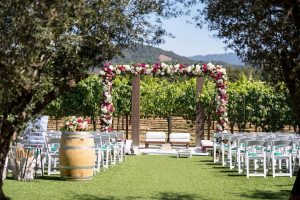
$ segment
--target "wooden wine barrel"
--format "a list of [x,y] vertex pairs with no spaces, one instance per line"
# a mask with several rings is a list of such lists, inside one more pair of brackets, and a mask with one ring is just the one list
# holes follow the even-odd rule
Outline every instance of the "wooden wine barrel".
[[62,178],[66,180],[73,180],[75,181],[88,180],[92,179],[94,171],[95,161],[95,153],[94,140],[92,136],[89,132],[63,132],[61,137],[60,150],[59,160],[60,164],[60,173]]

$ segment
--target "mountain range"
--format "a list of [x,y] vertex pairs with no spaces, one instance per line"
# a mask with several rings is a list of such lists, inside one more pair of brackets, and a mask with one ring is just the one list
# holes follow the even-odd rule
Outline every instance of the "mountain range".
[[204,55],[199,55],[188,57],[181,56],[171,51],[167,51],[156,47],[148,46],[138,46],[134,48],[127,49],[122,52],[123,56],[115,57],[112,61],[113,64],[121,64],[144,63],[151,63],[151,64],[159,62],[172,63],[181,63],[190,65],[196,63],[204,63],[211,62],[215,64],[220,64],[224,66],[241,67],[245,66],[240,60],[235,53],[214,54]]
[[220,62],[236,66],[241,66],[245,65],[239,58],[235,53],[231,52],[232,53],[215,54],[201,55],[197,55],[189,57],[190,59],[198,61],[202,61],[209,62],[218,63]]

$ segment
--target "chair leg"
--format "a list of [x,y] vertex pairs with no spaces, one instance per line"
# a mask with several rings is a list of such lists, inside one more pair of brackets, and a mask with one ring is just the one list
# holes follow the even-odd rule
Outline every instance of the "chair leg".
[[214,142],[213,145],[213,162],[216,163],[216,146]]
[[224,145],[222,142],[222,166],[225,166],[225,152]]
[[266,156],[264,156],[263,161],[264,177],[265,179],[267,174],[267,169],[266,164],[267,166],[266,160]]
[[272,174],[274,179],[275,177],[275,169],[276,165],[275,167],[276,161],[276,160],[273,156],[272,161]]
[[246,156],[246,173],[248,179],[249,177],[249,172],[250,162],[248,156]]
[[292,159],[290,154],[289,159],[289,174],[291,178],[293,173],[292,168]]
[[48,156],[48,175],[51,175],[51,156]]

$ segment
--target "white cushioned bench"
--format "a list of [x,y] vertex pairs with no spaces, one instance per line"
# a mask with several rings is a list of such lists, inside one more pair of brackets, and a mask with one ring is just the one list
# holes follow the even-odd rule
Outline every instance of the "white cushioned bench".
[[210,140],[201,140],[201,144],[203,152],[207,152],[205,151],[209,150],[213,149],[213,142]]
[[170,136],[170,143],[171,145],[176,144],[183,144],[187,146],[185,147],[189,147],[190,141],[190,133],[171,133]]
[[146,132],[145,137],[145,148],[148,148],[150,143],[153,144],[151,143],[161,144],[165,144],[166,140],[166,134],[163,132]]

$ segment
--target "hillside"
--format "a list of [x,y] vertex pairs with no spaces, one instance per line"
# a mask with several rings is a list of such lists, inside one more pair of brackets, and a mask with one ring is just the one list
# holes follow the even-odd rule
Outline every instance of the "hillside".
[[124,56],[125,57],[115,57],[112,61],[113,64],[121,64],[142,63],[151,63],[151,64],[159,62],[172,63],[176,63],[191,64],[195,63],[195,60],[192,60],[186,57],[185,57],[178,55],[171,51],[166,51],[159,48],[154,47],[150,46],[139,46],[133,49],[128,49],[122,52]]
[[226,53],[222,54],[217,54],[199,55],[188,57],[191,59],[197,61],[203,61],[207,62],[218,63],[224,65],[231,65],[236,67],[240,67],[245,65],[239,58],[235,53]]

